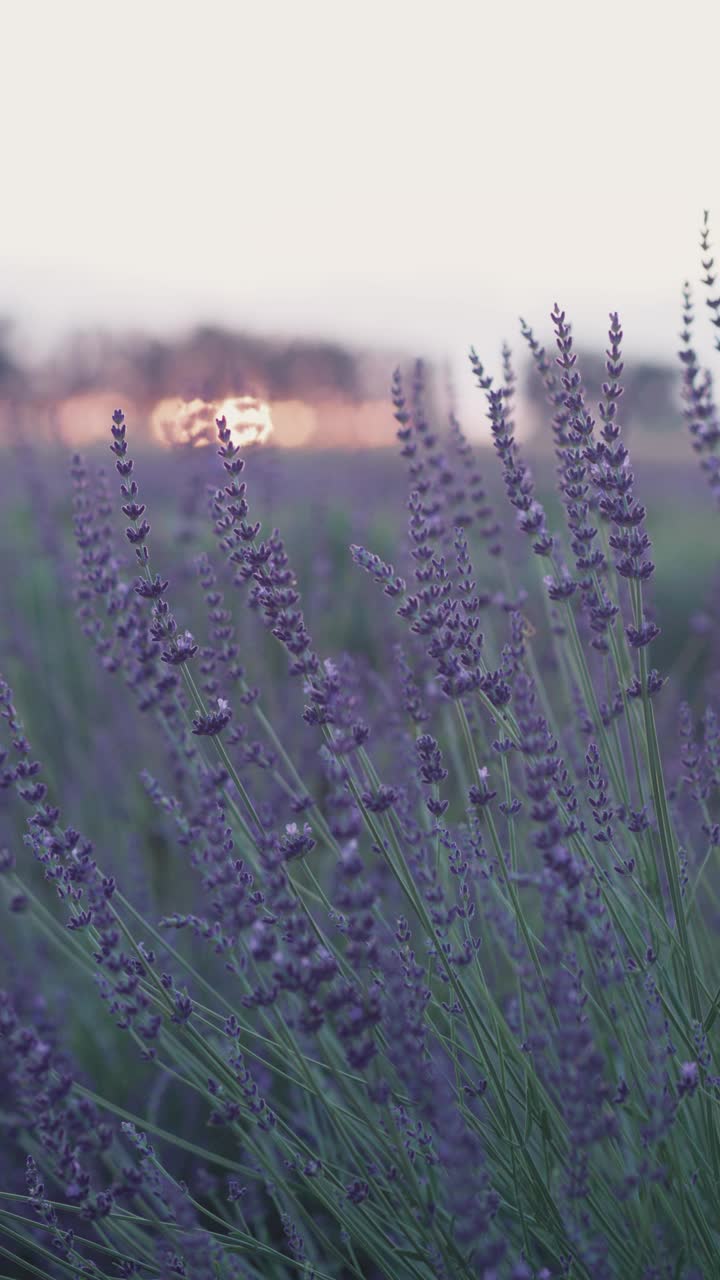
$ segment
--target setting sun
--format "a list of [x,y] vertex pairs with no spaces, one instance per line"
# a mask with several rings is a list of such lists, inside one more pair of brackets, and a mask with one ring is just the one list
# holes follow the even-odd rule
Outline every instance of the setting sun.
[[224,416],[232,432],[234,444],[241,445],[266,442],[273,430],[273,423],[269,405],[264,401],[252,396],[227,397],[221,401],[208,401],[198,398],[188,401],[175,397],[162,399],[154,406],[149,419],[152,436],[159,443],[167,446],[182,444],[201,448],[213,442],[215,435],[215,419]]

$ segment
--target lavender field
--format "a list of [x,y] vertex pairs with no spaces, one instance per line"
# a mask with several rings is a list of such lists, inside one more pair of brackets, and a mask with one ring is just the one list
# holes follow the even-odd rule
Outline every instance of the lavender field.
[[[622,322],[611,315],[600,403],[589,398],[567,315],[555,307],[546,346],[525,326],[523,347],[547,396],[545,434],[521,445],[515,436],[516,372],[510,356],[471,365],[490,428],[490,446],[470,443],[455,417],[429,412],[422,364],[395,372],[388,398],[388,436],[397,448],[353,453],[240,449],[223,417],[212,449],[151,451],[118,406],[103,445],[82,455],[30,444],[5,451],[0,484],[0,726],[0,1077],[0,1255],[3,1277],[117,1277],[519,1280],[695,1280],[720,1275],[720,1077],[718,1073],[720,757],[715,451],[720,434],[711,381],[698,362],[693,304],[686,294],[681,345],[685,412],[675,428],[687,452],[671,463],[624,443]],[[720,326],[712,263],[705,259],[710,321]]]

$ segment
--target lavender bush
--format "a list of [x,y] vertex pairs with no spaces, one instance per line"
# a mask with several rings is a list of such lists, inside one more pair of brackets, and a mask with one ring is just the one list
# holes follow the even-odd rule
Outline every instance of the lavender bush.
[[[30,815],[0,852],[0,889],[9,912],[1,1006],[0,1254],[8,1276],[270,1277],[517,1280],[708,1277],[720,1275],[716,932],[720,765],[716,671],[700,712],[654,665],[653,565],[645,512],[622,437],[622,324],[611,315],[602,402],[591,410],[565,312],[553,308],[554,352],[523,321],[521,333],[548,395],[563,526],[551,520],[514,432],[516,374],[506,348],[497,379],[471,354],[512,519],[501,516],[456,417],[441,432],[429,422],[422,365],[391,387],[401,453],[408,470],[407,530],[392,564],[373,548],[350,547],[383,620],[373,654],[320,655],[309,632],[290,555],[278,530],[264,532],[251,507],[238,449],[224,420],[218,420],[219,477],[208,496],[214,543],[201,549],[177,535],[174,574],[165,574],[122,411],[114,413],[110,439],[117,477],[72,459],[76,619],[99,664],[95,716],[109,725],[95,779],[69,707],[67,809],[35,752],[7,683],[1,683],[3,787]],[[694,352],[690,290],[685,291],[681,355],[687,427],[715,492],[720,425],[709,378]],[[73,826],[85,784],[101,788],[104,820],[87,832]],[[703,273],[713,325],[720,327],[708,225],[703,226]],[[331,573],[315,563],[318,608],[341,612]],[[117,540],[120,506],[131,562]],[[518,530],[530,568],[517,562]]]

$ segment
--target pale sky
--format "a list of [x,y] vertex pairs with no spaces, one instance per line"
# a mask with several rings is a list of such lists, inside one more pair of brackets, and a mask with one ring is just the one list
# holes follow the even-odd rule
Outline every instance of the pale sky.
[[23,334],[39,346],[75,325],[143,326],[156,332],[201,320],[451,353],[462,362],[470,343],[491,349],[503,334],[515,341],[519,312],[547,333],[547,314],[555,297],[571,311],[579,338],[601,340],[610,307],[622,310],[630,351],[673,353],[682,280],[698,274],[698,226],[704,206],[714,211],[720,249],[720,4],[712,0],[669,5],[642,0],[538,3],[430,0],[255,0],[139,0],[2,0],[0,267],[4,283],[0,311],[18,316]]

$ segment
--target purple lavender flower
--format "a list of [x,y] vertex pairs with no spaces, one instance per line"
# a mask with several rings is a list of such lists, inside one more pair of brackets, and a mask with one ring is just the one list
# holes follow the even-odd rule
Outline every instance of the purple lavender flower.
[[218,736],[230,721],[232,714],[229,704],[226,699],[218,698],[216,709],[195,717],[193,721],[193,734],[200,736]]

